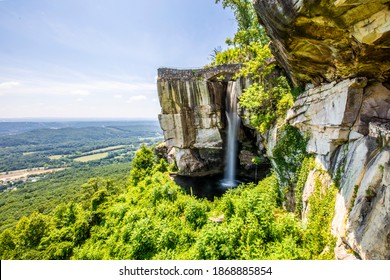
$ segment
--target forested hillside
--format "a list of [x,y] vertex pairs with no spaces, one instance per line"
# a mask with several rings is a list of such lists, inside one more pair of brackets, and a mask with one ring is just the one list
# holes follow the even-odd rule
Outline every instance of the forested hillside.
[[[155,142],[161,140],[161,133],[157,122],[138,121],[134,122],[75,122],[37,123],[0,123],[0,130],[8,133],[5,135],[0,135],[0,172],[4,172],[29,168],[44,167],[61,167],[73,165],[73,160],[83,156],[94,154],[101,154],[102,158],[109,156],[116,159],[111,162],[120,162],[120,156],[135,150],[141,142],[150,144]],[[110,152],[110,155],[104,154],[104,152]],[[14,125],[15,129],[11,129],[12,124]],[[36,129],[37,126],[44,127]]]

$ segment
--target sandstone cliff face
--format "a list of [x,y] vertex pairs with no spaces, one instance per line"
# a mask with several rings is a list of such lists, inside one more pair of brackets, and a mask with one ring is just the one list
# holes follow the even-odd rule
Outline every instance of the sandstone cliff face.
[[388,0],[258,0],[254,0],[254,6],[262,23],[265,27],[272,40],[272,50],[278,61],[285,69],[295,83],[302,84],[309,82],[316,84],[323,82],[330,82],[336,79],[362,76],[383,81],[389,77],[390,63],[390,54],[388,50],[390,39],[390,13]]
[[[333,176],[333,181],[337,181],[339,192],[336,199],[335,212],[332,228],[333,234],[338,237],[336,256],[341,259],[355,258],[352,254],[348,254],[346,248],[350,248],[363,259],[390,259],[390,206],[389,202],[390,196],[389,172],[390,166],[389,126],[390,114],[390,91],[379,83],[367,84],[367,78],[356,78],[328,84],[308,90],[298,99],[288,113],[287,121],[304,132],[310,135],[307,151],[316,156],[316,160],[321,169],[328,171]],[[308,200],[313,189],[316,170],[312,170],[306,183],[302,200],[304,206],[303,213],[304,218],[307,210]],[[328,179],[322,179],[322,184],[328,186],[333,182]],[[373,96],[377,97],[373,103]]]
[[[225,101],[228,94],[235,94],[239,96],[247,85],[249,81],[241,79],[236,81],[229,81],[233,74],[239,70],[240,65],[226,65],[204,69],[192,70],[158,69],[158,93],[162,110],[159,119],[161,127],[164,133],[165,142],[168,147],[168,160],[177,165],[178,173],[182,175],[200,176],[223,172],[224,164],[224,152],[226,128]],[[247,134],[242,126],[240,136],[242,146],[250,146],[254,138]],[[250,164],[244,163],[249,150],[242,149],[244,155],[241,156],[243,164]],[[216,79],[222,75],[224,75],[223,79]]]
[[[315,183],[315,178],[319,178],[325,188],[334,183],[340,188],[336,199],[335,216],[332,225],[332,232],[338,239],[335,251],[337,259],[390,259],[390,186],[389,182],[390,158],[390,99],[389,80],[390,58],[390,20],[389,1],[354,1],[344,0],[332,1],[328,0],[314,1],[290,0],[255,0],[254,4],[260,18],[272,40],[273,53],[289,75],[295,84],[306,85],[307,90],[300,96],[288,113],[286,121],[311,137],[306,150],[316,158],[317,167],[310,172],[302,195],[303,213],[304,220],[309,207],[308,202]],[[276,128],[270,131],[268,141],[270,148],[276,141]],[[331,177],[318,175],[318,168],[327,171]]]

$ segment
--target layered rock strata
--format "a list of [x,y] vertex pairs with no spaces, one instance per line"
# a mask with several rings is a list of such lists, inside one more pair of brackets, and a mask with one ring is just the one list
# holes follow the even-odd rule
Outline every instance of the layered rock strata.
[[[165,142],[168,148],[168,161],[177,165],[179,175],[200,176],[223,172],[224,164],[224,151],[226,131],[225,101],[228,94],[234,93],[239,97],[244,88],[248,86],[249,80],[241,79],[232,81],[233,74],[239,70],[241,66],[233,64],[201,69],[195,69],[183,70],[163,68],[158,70],[158,94],[162,110],[159,116],[160,125],[164,133]],[[245,128],[241,127],[240,134],[241,146],[253,146],[255,136]]]
[[[288,113],[287,121],[311,137],[307,148],[308,152],[315,155],[319,166],[330,173],[338,185],[339,191],[336,198],[335,215],[332,226],[333,233],[338,239],[336,254],[339,259],[349,259],[354,258],[353,254],[347,253],[347,248],[353,250],[361,259],[390,259],[390,186],[389,181],[390,159],[389,132],[390,116],[390,91],[378,82],[367,82],[367,78],[355,78],[345,80],[338,83],[334,82],[308,90],[298,99]],[[305,217],[308,205],[308,200],[314,185],[316,170],[312,170],[306,183],[302,202],[304,206],[303,217]],[[328,186],[333,182],[328,178],[321,178],[323,186]]]
[[258,0],[254,0],[254,6],[261,22],[265,27],[268,34],[272,40],[272,50],[279,63],[283,66],[291,78],[296,84],[330,82],[339,79],[362,76],[383,81],[389,78],[390,70],[390,54],[389,50],[390,34],[390,13],[388,0]]

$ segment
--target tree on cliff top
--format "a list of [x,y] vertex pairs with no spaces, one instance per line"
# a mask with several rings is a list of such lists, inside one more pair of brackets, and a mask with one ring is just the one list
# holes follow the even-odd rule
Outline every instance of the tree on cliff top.
[[233,38],[227,38],[226,41],[227,45],[232,46],[237,46],[242,48],[248,46],[254,42],[261,43],[262,46],[267,44],[269,41],[264,29],[259,23],[257,19],[256,13],[250,0],[217,0],[215,2],[217,3],[221,2],[224,9],[226,8],[230,8],[233,10],[238,27],[238,29]]
[[[211,56],[211,65],[218,65],[230,63],[246,63],[260,60],[262,65],[265,60],[272,56],[267,45],[269,41],[264,29],[259,23],[254,9],[250,0],[216,0],[216,3],[222,3],[223,8],[229,8],[233,10],[238,27],[236,32],[232,38],[227,38],[225,42],[228,46],[227,50],[223,50],[220,48],[215,48]],[[265,53],[270,54],[264,57]]]

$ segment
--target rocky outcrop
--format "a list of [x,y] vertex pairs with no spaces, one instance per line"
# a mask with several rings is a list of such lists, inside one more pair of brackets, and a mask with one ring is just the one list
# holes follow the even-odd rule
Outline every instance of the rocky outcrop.
[[224,75],[228,78],[232,77],[235,74],[242,68],[241,64],[222,64],[224,65],[219,65],[212,67],[193,69],[184,69],[162,68],[158,69],[158,78],[165,80],[193,80],[197,79],[208,80],[214,80]]
[[290,77],[297,84],[329,82],[340,79],[362,76],[383,81],[389,79],[390,69],[390,54],[389,50],[390,34],[390,13],[388,0],[281,0],[254,0],[254,6],[260,19],[272,41],[272,50],[279,63],[283,66]]
[[310,133],[311,137],[308,146],[308,152],[316,154],[326,169],[330,168],[330,161],[334,151],[342,144],[359,138],[369,133],[369,123],[381,120],[385,122],[390,119],[390,91],[380,83],[375,82],[367,86],[367,78],[356,78],[352,79],[347,79],[338,83],[334,82],[308,90],[302,94],[289,111],[286,120],[304,132]]
[[340,167],[344,169],[340,177],[340,191],[336,197],[335,217],[333,221],[333,234],[339,238],[339,244],[345,244],[363,259],[390,259],[390,225],[389,221],[390,207],[390,185],[388,179],[389,175],[390,149],[383,150],[378,145],[377,139],[367,136],[339,148],[344,149],[349,148],[345,154],[340,153],[335,159],[334,163],[341,163]]
[[[160,125],[164,133],[165,142],[168,147],[168,160],[177,165],[179,175],[200,176],[223,172],[224,164],[224,153],[226,129],[225,102],[227,95],[235,93],[238,97],[250,81],[245,79],[232,80],[233,76],[241,67],[233,64],[207,68],[183,70],[162,68],[158,70],[158,94],[162,110],[159,116]],[[241,150],[255,150],[255,136],[253,132],[248,132],[249,128],[241,126],[240,135]],[[246,169],[255,169],[245,162]]]
[[[335,215],[332,226],[332,232],[338,239],[336,250],[338,259],[348,259],[355,258],[354,254],[348,253],[348,249],[363,259],[390,259],[390,186],[389,181],[390,159],[389,132],[390,116],[390,91],[379,82],[368,82],[367,78],[345,79],[338,83],[334,82],[310,89],[303,93],[288,112],[287,121],[311,137],[307,147],[308,152],[315,155],[317,162],[322,169],[328,171],[339,188],[336,200]],[[308,177],[303,194],[302,201],[304,218],[309,196],[312,191],[316,171],[312,170]],[[329,179],[322,179],[322,184],[328,186],[332,183]]]

